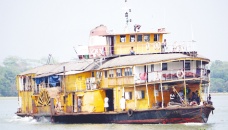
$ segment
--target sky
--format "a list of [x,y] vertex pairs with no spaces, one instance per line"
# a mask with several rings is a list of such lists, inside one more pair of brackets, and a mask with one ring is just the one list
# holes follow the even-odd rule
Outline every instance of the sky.
[[[90,30],[102,24],[115,32],[123,32],[125,24],[124,10],[125,0],[0,0],[0,63],[7,57],[12,56],[17,56],[24,59],[36,59],[47,58],[49,54],[52,54],[53,58],[61,62],[68,61],[75,59],[76,55],[73,47],[80,45],[87,45],[89,40],[89,34]],[[129,15],[133,22],[129,24],[129,28],[133,28],[133,24],[140,24],[143,31],[150,31],[165,27],[170,34],[166,35],[167,43],[171,45],[176,41],[188,41],[195,40],[196,49],[200,55],[202,55],[212,60],[212,61],[217,60],[228,61],[227,48],[228,46],[225,40],[228,33],[228,7],[227,9],[228,1],[226,0],[128,0],[128,6],[132,11]]]

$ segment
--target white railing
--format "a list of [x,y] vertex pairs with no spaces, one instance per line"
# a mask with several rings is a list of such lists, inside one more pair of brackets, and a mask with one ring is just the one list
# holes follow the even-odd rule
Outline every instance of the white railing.
[[[134,79],[135,79],[135,83],[142,83],[146,82],[147,79],[149,83],[150,82],[153,82],[163,80],[161,81],[176,80],[195,78],[198,78],[204,80],[208,80],[209,78],[209,70],[202,68],[204,69],[198,68],[192,68],[191,70],[187,70],[183,71],[183,69],[176,69],[170,70],[158,71],[148,72],[148,74],[147,74],[144,72],[142,72],[136,73]],[[148,79],[147,77],[148,75]]]
[[[191,52],[195,51],[195,46],[194,42],[188,41],[190,42],[176,42],[172,44],[169,44],[169,43],[164,46],[163,46],[164,44],[160,42],[155,42],[151,43],[147,42],[148,43],[142,42],[138,42],[130,43],[130,46],[129,43],[125,44],[124,43],[118,44],[117,44],[114,46],[107,46],[109,45],[101,46],[97,46],[93,48],[91,45],[89,48],[94,51],[89,52],[90,57],[100,57],[114,55],[120,55],[129,54],[132,46],[135,53],[135,54],[139,54],[158,53],[163,53],[182,52]],[[92,48],[94,49],[91,49]]]

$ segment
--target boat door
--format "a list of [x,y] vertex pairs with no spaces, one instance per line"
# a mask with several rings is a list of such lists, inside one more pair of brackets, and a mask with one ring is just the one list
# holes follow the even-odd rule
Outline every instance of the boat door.
[[107,89],[109,90],[105,90],[106,96],[107,96],[109,100],[108,105],[109,103],[108,111],[114,111],[114,102],[113,93],[113,89]]
[[110,46],[110,55],[114,55],[114,36],[111,36],[110,39],[111,39]]
[[73,94],[73,112],[77,112],[77,95],[75,94]]

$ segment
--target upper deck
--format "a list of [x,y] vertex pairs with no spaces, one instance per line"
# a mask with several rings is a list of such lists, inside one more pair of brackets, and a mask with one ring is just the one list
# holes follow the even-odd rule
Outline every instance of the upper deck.
[[164,53],[187,53],[194,52],[194,45],[192,41],[188,42],[177,42],[173,43],[167,42],[165,38],[164,40],[164,35],[169,33],[170,32],[166,32],[165,28],[158,29],[157,31],[143,32],[138,31],[136,32],[119,33],[115,33],[108,31],[107,27],[103,25],[101,25],[91,30],[89,39],[89,43],[88,46],[78,46],[76,49],[79,55],[80,60],[81,59],[87,57],[92,58],[96,58],[114,56],[124,55],[135,54],[143,54]]

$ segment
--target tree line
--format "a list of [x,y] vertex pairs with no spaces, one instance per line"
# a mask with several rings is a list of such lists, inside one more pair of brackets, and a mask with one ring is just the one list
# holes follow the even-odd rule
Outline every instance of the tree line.
[[225,62],[217,60],[213,62],[212,62],[210,67],[211,71],[211,92],[228,92],[228,62]]
[[[22,72],[40,65],[46,64],[47,59],[43,58],[40,60],[23,59],[18,57],[12,57],[5,58],[1,66],[1,63],[0,66],[0,96],[17,96],[16,83],[16,76]],[[210,80],[211,86],[211,92],[228,92],[228,62],[225,62],[217,60],[212,62],[211,62],[210,66],[211,72],[211,82]]]
[[0,64],[0,96],[17,96],[16,81],[16,76],[21,73],[27,70],[40,65],[45,64],[45,61],[46,63],[47,59],[43,58],[40,60],[23,59],[15,56],[10,56],[12,57],[8,57],[3,60],[2,64]]

